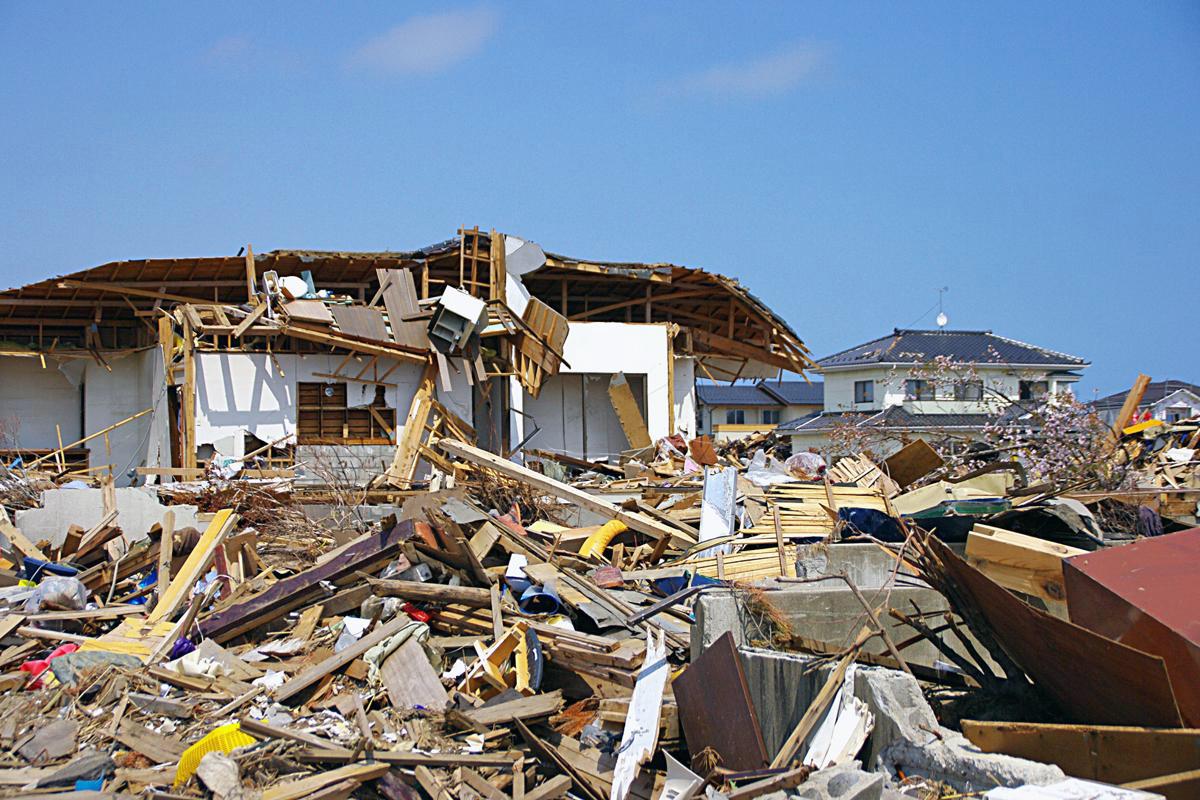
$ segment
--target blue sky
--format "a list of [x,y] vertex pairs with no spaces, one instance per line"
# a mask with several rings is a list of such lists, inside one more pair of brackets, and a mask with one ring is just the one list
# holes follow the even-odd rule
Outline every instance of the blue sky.
[[0,284],[12,285],[117,259],[230,254],[239,248],[407,249],[447,238],[462,223],[509,231],[570,255],[697,265],[736,276],[787,318],[819,357],[905,326],[932,326],[939,286],[954,328],[981,328],[1090,358],[1083,396],[1126,388],[1138,372],[1200,382],[1195,316],[1200,280],[1200,3],[930,3],[924,4],[498,3],[454,5],[324,3],[66,4],[2,2],[0,6],[0,177]]

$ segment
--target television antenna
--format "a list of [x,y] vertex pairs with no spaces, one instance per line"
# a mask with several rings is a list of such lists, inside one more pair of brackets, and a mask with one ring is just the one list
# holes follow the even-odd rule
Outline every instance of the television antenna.
[[948,323],[949,319],[943,310],[943,294],[949,291],[949,286],[945,286],[938,289],[938,306],[939,312],[936,318],[936,322],[939,329],[944,329]]

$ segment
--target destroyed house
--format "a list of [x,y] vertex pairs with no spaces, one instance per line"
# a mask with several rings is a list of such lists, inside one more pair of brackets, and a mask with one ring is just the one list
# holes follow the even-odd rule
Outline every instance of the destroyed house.
[[112,474],[118,485],[195,479],[205,474],[295,478],[297,485],[343,483],[407,488],[428,475],[430,465],[451,469],[429,440],[447,433],[509,458],[521,450],[563,460],[606,459],[676,433],[695,435],[697,377],[726,381],[812,369],[808,351],[791,327],[733,279],[701,270],[671,265],[589,261],[546,253],[533,241],[466,228],[455,238],[417,251],[371,253],[287,251],[219,257],[147,259],[116,262],[0,292],[0,453],[6,464],[32,465],[62,475]]

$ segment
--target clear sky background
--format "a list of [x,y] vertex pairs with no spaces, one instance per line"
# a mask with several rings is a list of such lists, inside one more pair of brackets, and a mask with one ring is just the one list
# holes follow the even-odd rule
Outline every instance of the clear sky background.
[[589,258],[673,262],[734,275],[787,318],[819,357],[902,327],[932,327],[939,286],[953,328],[984,329],[1091,359],[1081,396],[1126,389],[1138,372],[1200,382],[1200,327],[1200,3],[584,3],[540,2],[433,5],[410,3],[15,3],[0,3],[0,284],[11,286],[118,259],[231,254],[248,241],[256,248],[408,249],[448,238],[464,222],[532,238],[553,251]]

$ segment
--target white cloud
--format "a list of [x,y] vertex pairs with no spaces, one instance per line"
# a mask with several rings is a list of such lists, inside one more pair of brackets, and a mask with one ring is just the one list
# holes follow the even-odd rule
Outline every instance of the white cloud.
[[253,49],[252,41],[246,35],[227,35],[216,41],[204,54],[205,61],[211,64],[227,64],[239,62],[249,57]]
[[779,51],[741,63],[718,65],[686,77],[669,86],[674,93],[731,96],[758,97],[778,94],[788,91],[810,78],[828,59],[827,47],[805,43],[797,43]]
[[348,66],[389,75],[429,74],[439,72],[467,59],[480,51],[497,30],[499,22],[498,16],[490,7],[475,8],[413,17],[369,40],[352,52],[347,61]]

